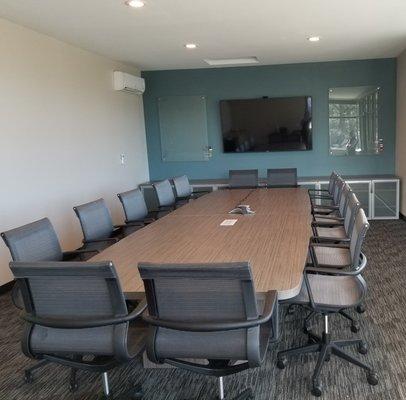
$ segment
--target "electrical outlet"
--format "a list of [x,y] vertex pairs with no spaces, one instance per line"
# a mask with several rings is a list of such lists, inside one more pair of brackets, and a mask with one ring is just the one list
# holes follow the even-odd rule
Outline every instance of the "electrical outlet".
[[120,157],[120,161],[121,165],[124,165],[125,163],[125,154],[121,154]]

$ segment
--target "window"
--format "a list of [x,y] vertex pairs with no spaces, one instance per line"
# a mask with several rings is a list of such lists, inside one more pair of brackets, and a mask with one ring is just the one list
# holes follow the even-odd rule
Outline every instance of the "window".
[[366,153],[377,153],[379,141],[378,126],[378,98],[379,88],[363,87],[351,87],[347,88],[336,88],[330,89],[329,104],[329,123],[330,145],[330,154],[335,155],[350,155]]

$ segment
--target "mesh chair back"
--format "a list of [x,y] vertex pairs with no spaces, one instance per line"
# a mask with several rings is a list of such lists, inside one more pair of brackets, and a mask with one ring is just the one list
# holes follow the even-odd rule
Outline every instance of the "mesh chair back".
[[348,184],[344,182],[344,183],[341,190],[342,191],[341,194],[339,204],[339,211],[341,216],[345,217],[346,213],[349,196],[350,192],[351,194],[351,189],[349,185]]
[[185,175],[182,176],[173,178],[173,181],[177,197],[187,197],[191,195],[192,194],[192,190],[188,177]]
[[334,190],[333,195],[333,200],[335,205],[339,205],[341,198],[342,190],[345,183],[345,182],[342,178],[338,176],[335,182]]
[[258,169],[253,169],[251,170],[229,170],[229,188],[254,188],[258,187]]
[[268,187],[272,187],[274,188],[281,187],[279,188],[288,187],[297,187],[297,168],[286,168],[284,169],[267,169],[267,183]]
[[[25,311],[37,317],[44,318],[60,319],[66,321],[73,320],[102,319],[127,315],[125,300],[114,267],[111,262],[90,263],[86,262],[11,262],[10,267],[22,291],[24,302]],[[126,324],[102,327],[81,329],[55,329],[35,324],[27,323],[22,342],[24,353],[29,356],[44,354],[72,354],[113,355],[115,351],[115,345],[123,342],[128,328]]]
[[85,241],[89,241],[108,237],[113,233],[114,228],[110,212],[105,203],[104,199],[99,199],[73,208],[80,221]]
[[369,224],[363,209],[360,208],[355,218],[350,244],[350,248],[352,263],[354,269],[358,268],[360,260],[362,246],[367,232],[369,228]]
[[360,203],[357,198],[355,194],[353,192],[349,192],[345,215],[344,223],[344,227],[347,235],[350,239],[352,237],[353,229],[355,221],[355,219],[360,208]]
[[170,180],[164,180],[153,184],[158,201],[160,207],[161,206],[173,206],[175,203],[175,198],[172,187],[169,181]]
[[[139,264],[139,271],[144,282],[150,315],[165,320],[188,322],[221,322],[253,319],[258,317],[258,313],[255,292],[250,268],[247,262],[239,263],[209,264],[166,264],[162,265],[145,263]],[[259,362],[258,351],[250,351],[248,343],[248,336],[258,337],[259,327],[223,332],[189,332],[163,328],[155,328],[154,339],[149,345],[148,354],[151,359],[180,358],[219,359],[232,359],[247,360],[251,358],[253,363]]]
[[125,215],[126,222],[137,221],[142,220],[146,218],[148,214],[148,210],[142,191],[139,189],[135,189],[117,195],[122,204]]
[[1,233],[2,238],[9,249],[13,260],[16,261],[42,261],[46,260],[51,261],[62,261],[63,257],[62,250],[56,233],[49,219],[47,217],[14,229]]
[[334,192],[335,181],[339,175],[334,171],[333,170],[330,176],[329,181],[328,191],[332,196]]

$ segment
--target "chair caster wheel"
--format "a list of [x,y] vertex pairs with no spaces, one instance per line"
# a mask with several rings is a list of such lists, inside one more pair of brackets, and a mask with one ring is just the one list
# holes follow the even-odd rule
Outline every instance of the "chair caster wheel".
[[78,384],[76,383],[72,384],[70,384],[69,387],[70,392],[74,393],[75,392],[78,390]]
[[305,324],[303,327],[303,333],[305,334],[309,334],[310,330],[311,332],[311,327],[309,325]]
[[350,328],[353,333],[355,333],[359,332],[360,328],[358,323],[356,322],[354,322],[351,326],[351,328]]
[[288,314],[286,315],[290,315],[294,314],[295,311],[293,306],[291,304],[288,308],[286,313]]
[[27,371],[25,371],[24,374],[24,379],[25,383],[28,383],[29,384],[33,382],[33,377],[31,372]]
[[282,357],[277,359],[277,367],[280,369],[284,369],[286,367],[287,363],[287,359],[286,357]]
[[325,362],[329,362],[331,358],[331,354],[329,353],[327,354],[326,354],[325,358]]
[[374,386],[378,384],[378,378],[377,374],[373,371],[372,371],[367,374],[367,380],[370,385]]
[[132,391],[131,398],[131,400],[139,400],[143,398],[144,394],[141,385],[137,385]]
[[307,342],[309,345],[314,344],[318,343],[316,342],[318,341],[314,338],[310,336],[308,336],[308,340]]
[[359,343],[358,347],[358,351],[359,353],[364,355],[367,354],[368,350],[367,345],[365,342],[360,342],[362,343]]
[[322,394],[322,386],[320,382],[314,382],[312,388],[311,392],[313,396],[318,397],[320,397]]
[[366,307],[363,305],[361,304],[356,307],[356,311],[360,314],[364,313],[366,311]]

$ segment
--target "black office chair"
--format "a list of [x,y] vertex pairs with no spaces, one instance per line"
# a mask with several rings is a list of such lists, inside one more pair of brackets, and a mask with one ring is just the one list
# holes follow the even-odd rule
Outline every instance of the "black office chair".
[[[108,380],[108,371],[120,364],[127,363],[144,351],[146,330],[139,326],[135,327],[131,322],[140,316],[146,307],[145,299],[132,313],[128,313],[123,293],[113,264],[109,261],[96,263],[84,262],[11,262],[10,267],[22,290],[25,312],[23,316],[25,323],[21,343],[23,352],[27,357],[41,360],[40,364],[55,363],[71,368],[70,389],[77,390],[76,372],[80,370],[101,373],[105,398],[112,398]],[[141,399],[141,390],[138,386],[130,395]],[[26,381],[32,382],[32,370],[27,370]]]
[[192,199],[195,199],[204,195],[211,192],[209,190],[205,191],[194,191],[191,185],[187,176],[183,174],[183,176],[174,177],[173,182],[176,194],[176,201],[178,202],[182,201],[186,202]]
[[149,212],[142,192],[140,189],[134,189],[129,191],[117,194],[118,197],[123,207],[124,212],[125,216],[125,224],[130,227],[136,228],[138,227],[142,227],[155,221],[157,217],[156,212]]
[[[261,306],[258,303],[248,262],[218,264],[158,264],[140,263],[139,270],[145,286],[149,315],[144,314],[143,318],[151,327],[147,344],[147,355],[153,363],[165,363],[190,371],[219,378],[220,398],[224,400],[223,377],[249,368],[258,367],[265,357],[270,336],[277,336],[277,295],[275,291],[268,292]],[[236,398],[241,400],[253,398],[251,389],[247,389]],[[186,361],[184,359],[208,360],[208,364]],[[233,364],[232,360],[246,361],[240,364]]]
[[[320,375],[324,362],[333,354],[345,360],[366,370],[368,383],[375,386],[378,382],[378,377],[372,367],[344,352],[341,348],[353,345],[358,345],[358,351],[362,354],[366,354],[368,346],[360,339],[342,340],[331,340],[328,322],[328,315],[335,313],[344,313],[348,309],[353,308],[362,303],[367,290],[365,282],[361,274],[367,264],[367,259],[361,251],[362,244],[369,226],[363,210],[360,210],[356,220],[354,230],[348,250],[352,259],[351,265],[345,269],[340,263],[336,268],[333,264],[321,265],[315,255],[315,248],[320,246],[327,249],[339,249],[341,255],[341,250],[345,249],[341,245],[327,244],[311,244],[310,251],[312,256],[313,266],[306,266],[303,284],[299,295],[285,302],[289,304],[295,304],[307,307],[314,313],[324,315],[324,328],[322,337],[308,332],[311,343],[303,346],[279,352],[277,358],[277,367],[285,368],[288,355],[298,355],[315,352],[320,352],[312,380],[312,394],[319,397],[322,393],[322,386],[320,380]],[[333,263],[335,259],[330,255]]]
[[252,169],[250,170],[229,170],[229,186],[231,189],[244,188],[258,188],[258,169]]
[[267,169],[267,188],[294,188],[298,187],[297,178],[297,168],[286,168],[282,169]]
[[125,229],[126,225],[113,225],[111,214],[105,203],[104,199],[98,199],[98,200],[74,207],[73,208],[80,222],[84,238],[83,239],[83,249],[90,250],[96,250],[100,251],[119,241],[125,234]]
[[[52,224],[48,218],[44,218],[11,230],[1,233],[1,236],[9,250],[13,261],[65,261],[80,260],[88,256],[95,255],[96,250],[86,250],[62,251],[59,240]],[[12,293],[12,300],[16,307],[23,308],[23,303],[20,291],[17,284],[15,284]]]

